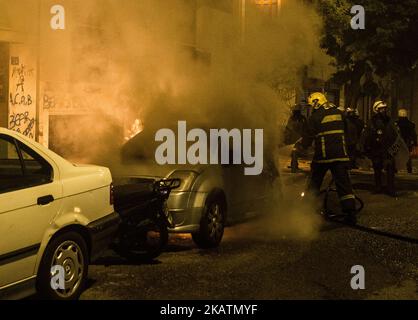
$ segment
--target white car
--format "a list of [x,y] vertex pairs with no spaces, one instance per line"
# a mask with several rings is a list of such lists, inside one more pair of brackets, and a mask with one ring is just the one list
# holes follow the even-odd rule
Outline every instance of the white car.
[[[113,239],[119,224],[119,216],[114,212],[113,201],[112,178],[110,172],[107,168],[95,166],[78,166],[72,164],[38,143],[12,131],[0,128],[0,299],[17,299],[31,295],[38,291],[44,298],[66,300],[79,298],[88,273],[88,265]],[[57,287],[53,286],[56,275]]]

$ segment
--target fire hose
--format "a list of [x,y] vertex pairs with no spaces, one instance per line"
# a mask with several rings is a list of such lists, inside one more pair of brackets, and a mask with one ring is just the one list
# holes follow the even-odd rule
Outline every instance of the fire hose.
[[[329,207],[329,201],[330,193],[335,192],[336,194],[337,190],[334,186],[334,179],[331,179],[330,183],[329,183],[328,187],[320,192],[320,195],[325,194],[322,207],[321,214],[322,214],[327,218],[339,218],[337,217],[343,216],[333,212]],[[357,214],[361,212],[364,208],[364,203],[362,199],[355,195],[356,206],[356,210]]]
[[[359,225],[350,225],[350,227],[360,231],[388,238],[413,244],[418,244],[418,239],[386,231],[367,227]],[[326,189],[321,191],[320,194],[325,194],[322,211],[321,213],[325,218],[338,223],[346,224],[336,218],[341,217],[344,215],[339,215],[332,212],[329,208],[329,196],[331,192],[338,192],[334,186],[334,180],[332,179],[330,183]],[[357,213],[360,213],[364,208],[364,202],[357,196],[354,197],[358,205],[357,209]]]
[[[342,214],[338,214],[334,212],[330,209],[329,201],[331,192],[332,193],[337,193],[337,190],[335,186],[334,188],[334,179],[331,179],[330,183],[328,184],[327,188],[321,190],[319,194],[320,196],[325,194],[322,204],[321,212],[320,212],[322,216],[323,216],[327,219],[332,219],[341,217],[346,216]],[[359,214],[364,208],[364,203],[362,199],[355,195],[356,209],[357,214]],[[310,180],[310,176],[308,176],[307,179],[307,184],[306,191],[302,193],[302,198],[303,196],[304,198],[308,191],[309,193],[308,186]]]
[[[321,191],[320,194],[321,195],[325,194],[322,207],[321,214],[324,218],[331,221],[339,224],[343,224],[348,226],[359,231],[384,237],[408,243],[418,245],[418,239],[386,231],[359,225],[348,225],[338,218],[344,215],[334,213],[329,206],[329,198],[330,194],[337,191],[334,185],[334,179],[331,180],[327,188]],[[357,196],[355,196],[356,203],[357,207],[357,213],[360,213],[364,208],[364,203],[362,199]],[[305,196],[305,192],[301,195]],[[308,182],[310,178],[308,175]]]

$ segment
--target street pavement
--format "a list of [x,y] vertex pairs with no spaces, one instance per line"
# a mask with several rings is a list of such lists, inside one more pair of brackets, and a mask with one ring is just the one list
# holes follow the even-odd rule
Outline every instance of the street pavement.
[[[359,229],[332,222],[326,222],[309,207],[304,206],[299,195],[304,189],[308,172],[308,163],[301,162],[302,173],[291,174],[284,160],[281,177],[284,199],[276,208],[262,217],[227,228],[222,244],[219,248],[211,250],[199,250],[188,235],[171,237],[168,249],[154,262],[145,264],[126,261],[110,251],[106,252],[96,264],[90,267],[88,288],[82,295],[81,299],[161,299],[178,300],[201,299],[412,299],[418,299],[418,174],[409,175],[402,171],[398,175],[397,182],[399,197],[394,199],[386,195],[372,193],[372,172],[358,169],[351,174],[356,193],[366,204],[359,217]],[[365,290],[353,290],[350,284],[355,275],[351,273],[352,266],[364,266],[365,274]]]

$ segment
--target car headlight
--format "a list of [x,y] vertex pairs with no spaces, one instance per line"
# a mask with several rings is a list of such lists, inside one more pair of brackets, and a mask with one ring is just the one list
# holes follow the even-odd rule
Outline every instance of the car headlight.
[[196,178],[198,175],[196,172],[192,171],[185,171],[177,170],[173,172],[167,177],[170,179],[180,179],[181,183],[179,187],[174,190],[175,191],[190,191],[194,183]]

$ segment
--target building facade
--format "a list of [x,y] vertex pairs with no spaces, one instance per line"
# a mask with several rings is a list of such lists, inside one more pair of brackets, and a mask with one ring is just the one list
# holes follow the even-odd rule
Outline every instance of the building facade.
[[[55,16],[52,9],[57,2],[49,0],[24,0],[16,2],[0,1],[0,125],[22,133],[57,151],[62,152],[66,145],[64,131],[70,136],[72,131],[82,123],[86,123],[85,118],[95,118],[92,106],[101,103],[108,98],[117,77],[112,65],[116,50],[109,50],[109,43],[116,47],[117,31],[110,31],[114,24],[115,30],[128,21],[118,20],[122,14],[113,15],[111,10],[119,8],[120,2],[112,0],[107,1],[97,0],[82,1],[78,0],[63,0],[59,3],[65,11],[65,29],[54,30],[51,26],[51,19]],[[126,1],[127,10],[151,12],[150,17],[145,17],[143,27],[151,34],[155,34],[155,41],[159,41],[158,36],[158,26],[155,22],[162,16],[173,19],[172,23],[176,33],[170,41],[175,42],[178,48],[182,48],[196,59],[209,63],[216,61],[216,52],[217,44],[228,40],[228,33],[233,32],[239,24],[239,8],[241,1],[181,0],[173,0],[153,11],[154,1]],[[221,20],[231,21],[226,33],[217,24]],[[182,15],[172,15],[171,12],[179,12],[180,6]]]
[[[0,125],[20,132],[63,154],[67,146],[72,144],[71,133],[81,127],[97,126],[100,118],[96,113],[97,107],[109,103],[108,113],[120,122],[125,130],[134,123],[135,119],[125,119],[118,111],[120,105],[127,104],[115,89],[115,83],[124,75],[114,68],[115,55],[127,50],[132,38],[124,39],[119,32],[129,21],[124,20],[126,12],[147,12],[150,16],[145,16],[141,25],[151,41],[159,42],[161,37],[167,38],[167,32],[175,48],[181,48],[195,59],[207,65],[216,65],[221,56],[219,52],[235,41],[246,41],[246,35],[250,32],[252,15],[249,5],[255,4],[262,13],[275,19],[286,14],[288,0],[174,0],[156,8],[154,1],[126,1],[127,10],[117,15],[111,15],[120,7],[120,0],[91,0],[87,2],[79,0],[63,0],[59,2],[65,10],[65,30],[54,30],[51,26],[51,20],[55,15],[50,11],[57,2],[50,0],[23,0],[14,2],[0,1]],[[325,91],[336,105],[344,105],[343,89],[328,80],[328,73],[312,57],[312,63],[300,69],[301,88],[292,88],[285,92],[290,104],[302,101],[313,91]],[[402,107],[408,109],[412,120],[418,121],[418,70],[391,84],[393,113]],[[364,119],[370,116],[371,96],[366,95],[360,99],[358,107]],[[162,16],[168,23],[163,36],[157,22]],[[125,133],[121,131],[118,135],[122,143]],[[89,135],[87,131],[81,135]]]

